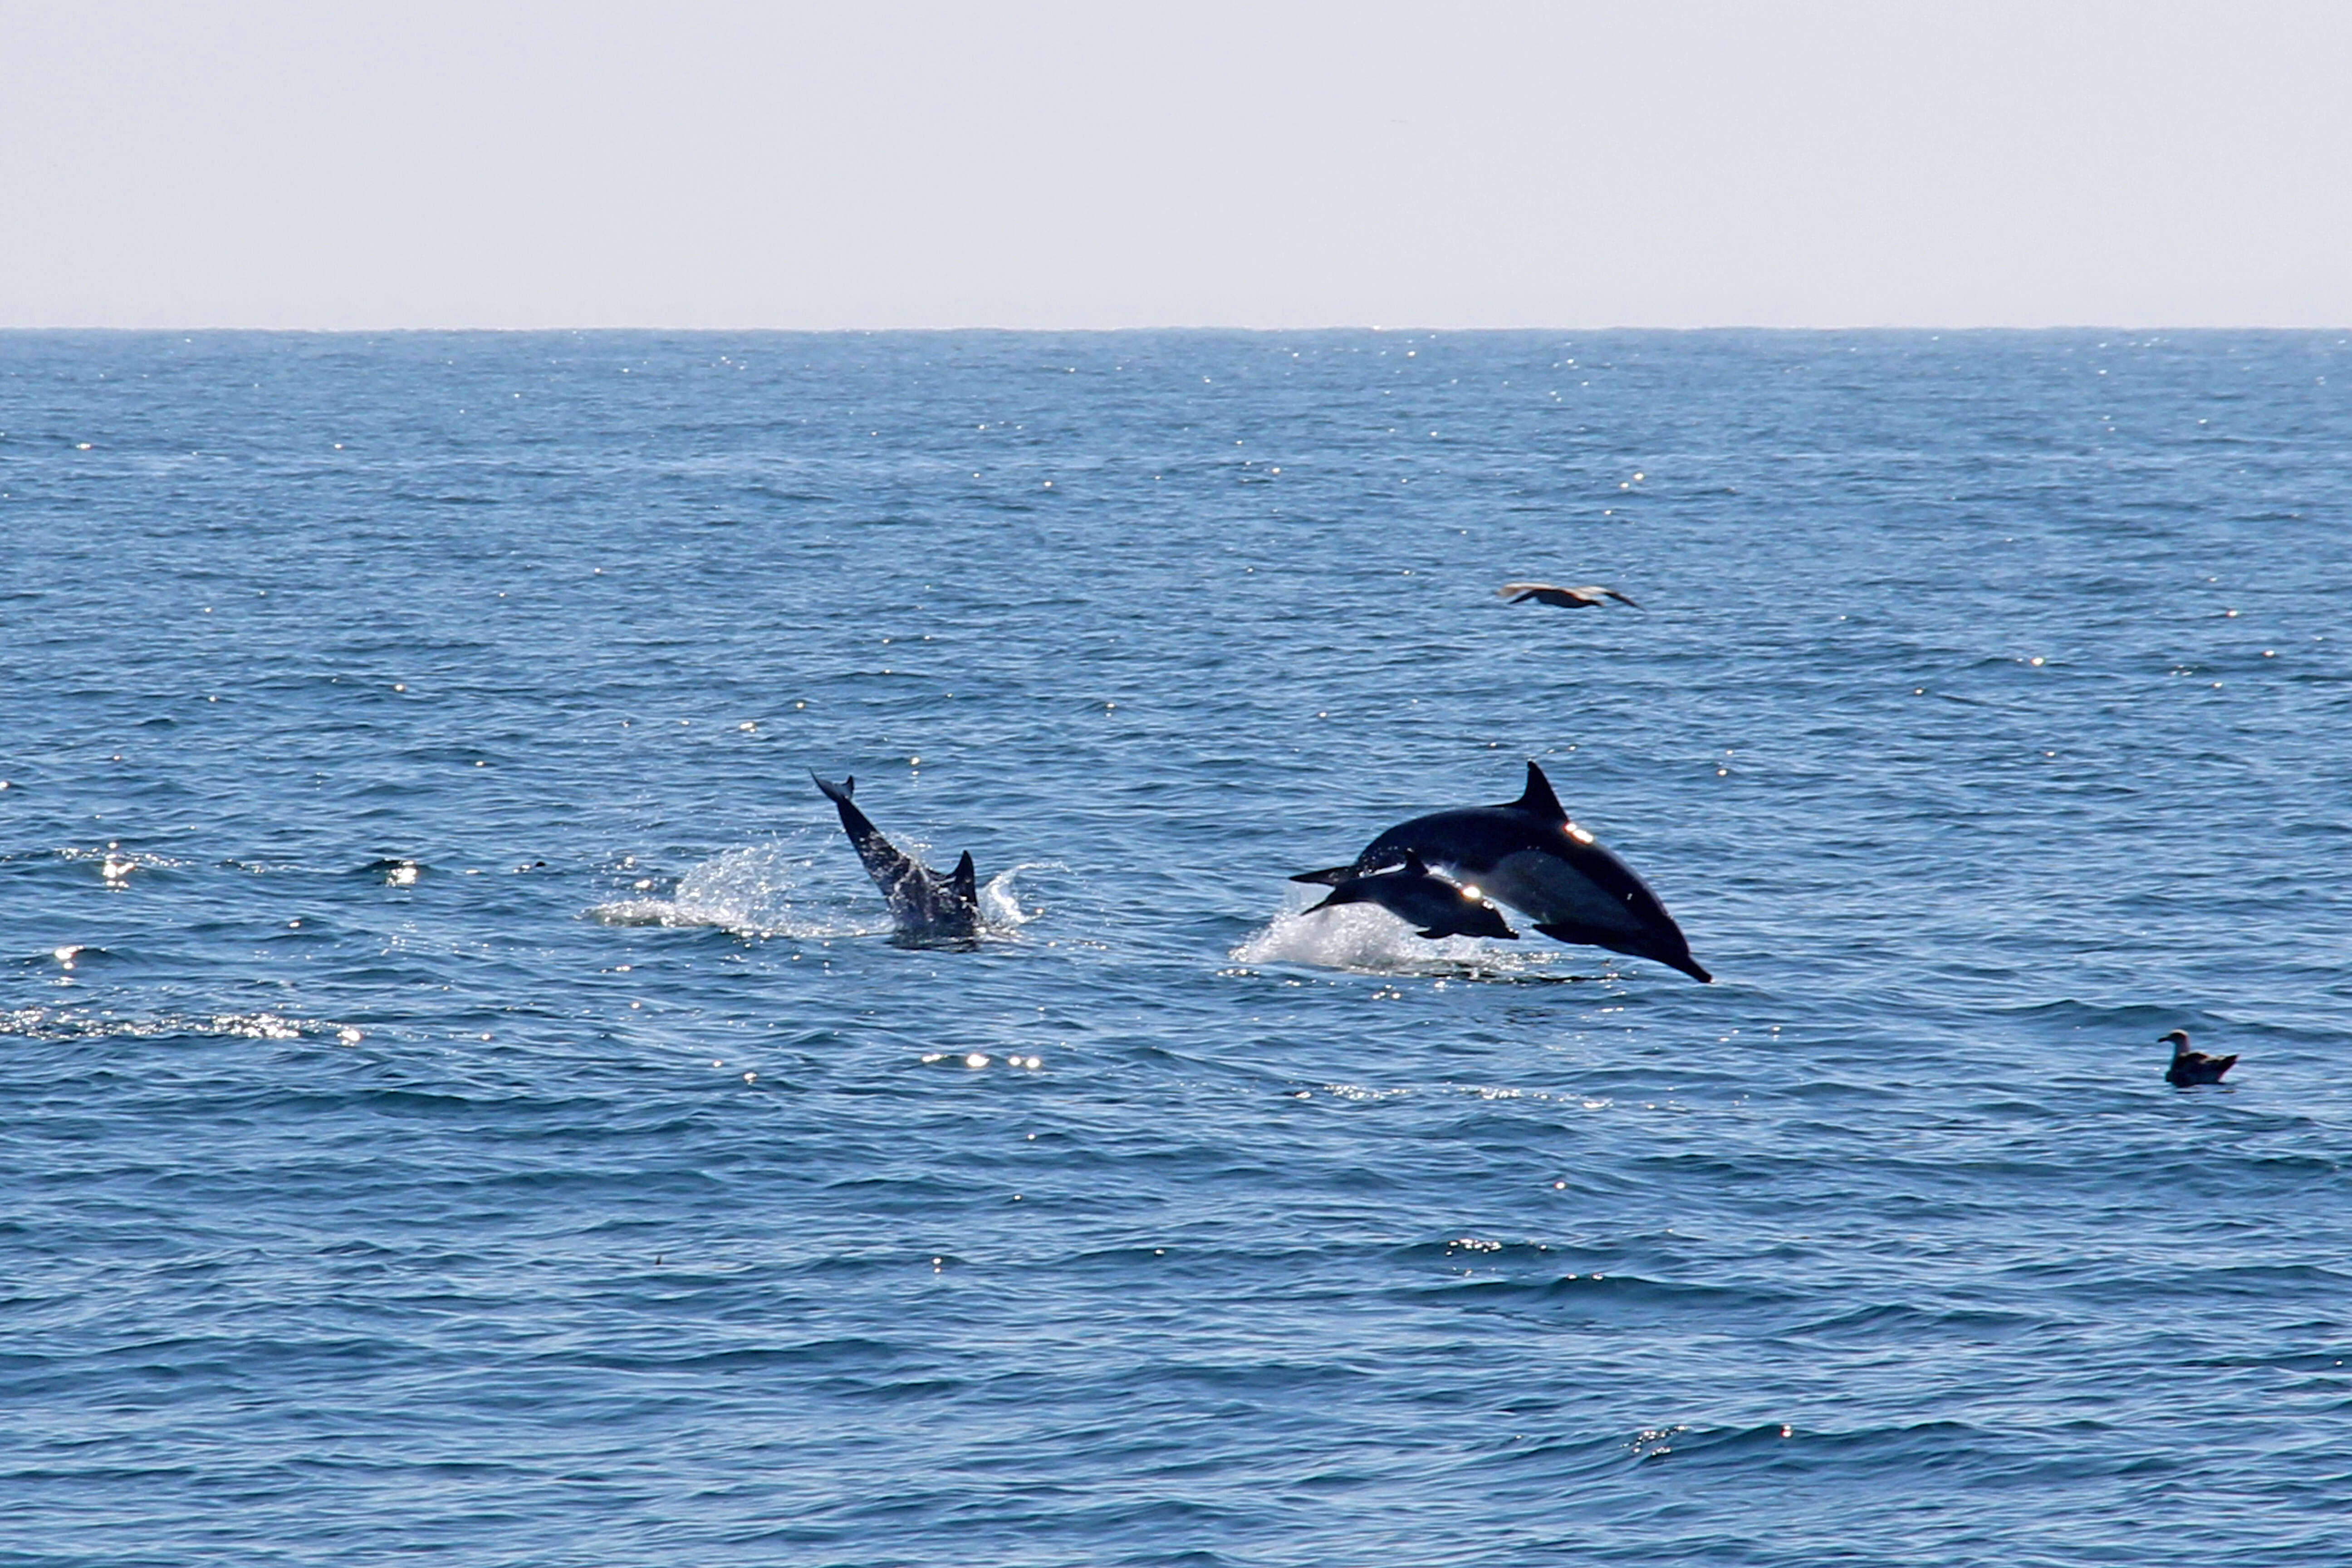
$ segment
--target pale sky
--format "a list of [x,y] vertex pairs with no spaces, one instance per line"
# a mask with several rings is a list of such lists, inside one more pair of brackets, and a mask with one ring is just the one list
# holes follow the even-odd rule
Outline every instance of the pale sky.
[[593,4],[0,3],[0,326],[891,328],[1192,326],[2352,325],[2352,5],[2286,3],[1293,4]]

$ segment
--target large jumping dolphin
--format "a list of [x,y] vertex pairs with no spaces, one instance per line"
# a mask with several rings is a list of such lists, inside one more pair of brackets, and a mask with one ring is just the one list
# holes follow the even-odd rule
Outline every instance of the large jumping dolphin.
[[1704,983],[1713,977],[1692,958],[1685,937],[1654,893],[1627,865],[1569,817],[1538,765],[1529,761],[1524,795],[1513,803],[1435,812],[1403,822],[1381,833],[1349,865],[1297,875],[1296,881],[1339,886],[1417,856],[1491,898],[1528,915],[1537,930],[1562,942],[1588,944],[1665,963]]
[[1517,940],[1518,935],[1478,889],[1431,872],[1418,853],[1407,848],[1401,868],[1349,877],[1337,884],[1330,894],[1306,912],[1357,902],[1375,903],[1417,928],[1419,936],[1433,940],[1457,934]]
[[853,802],[854,776],[835,784],[812,773],[814,783],[836,806],[843,827],[866,868],[884,896],[899,934],[925,938],[969,939],[980,934],[984,925],[979,905],[974,865],[969,850],[963,853],[952,873],[943,878],[892,845]]

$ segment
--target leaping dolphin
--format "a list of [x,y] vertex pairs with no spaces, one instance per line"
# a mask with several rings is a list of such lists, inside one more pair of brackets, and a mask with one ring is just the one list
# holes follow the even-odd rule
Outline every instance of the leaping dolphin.
[[1686,939],[1655,895],[1628,866],[1567,816],[1540,767],[1529,761],[1524,795],[1515,802],[1430,813],[1398,825],[1379,835],[1349,865],[1297,875],[1296,881],[1340,886],[1415,856],[1529,917],[1536,930],[1562,942],[1592,945],[1663,963],[1705,983],[1713,977],[1692,958]]
[[1417,928],[1419,936],[1433,940],[1457,934],[1517,940],[1518,936],[1478,888],[1432,873],[1417,852],[1407,848],[1401,868],[1350,877],[1336,885],[1330,894],[1305,912],[1356,902],[1375,903]]
[[842,826],[865,867],[885,898],[899,934],[929,938],[969,939],[979,935],[984,924],[979,907],[975,868],[971,854],[964,851],[951,874],[943,878],[892,845],[853,802],[854,776],[836,785],[811,773],[816,786],[836,805]]

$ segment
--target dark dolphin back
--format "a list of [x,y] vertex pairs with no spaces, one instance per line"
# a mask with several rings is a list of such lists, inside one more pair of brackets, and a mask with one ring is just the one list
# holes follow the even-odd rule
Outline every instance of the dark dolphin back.
[[1412,818],[1379,834],[1351,863],[1290,876],[1291,881],[1337,887],[1352,879],[1406,864],[1408,857],[1428,853],[1451,863],[1458,857],[1496,858],[1521,844],[1535,826],[1566,824],[1568,817],[1542,770],[1530,759],[1524,793],[1517,800],[1493,805],[1447,809]]
[[1493,854],[1507,853],[1507,847],[1526,837],[1515,821],[1490,821],[1499,808],[1475,807],[1432,813],[1392,826],[1373,839],[1360,855],[1350,871],[1358,876],[1402,867],[1408,853],[1419,853],[1444,865],[1455,866],[1484,857],[1491,841]]

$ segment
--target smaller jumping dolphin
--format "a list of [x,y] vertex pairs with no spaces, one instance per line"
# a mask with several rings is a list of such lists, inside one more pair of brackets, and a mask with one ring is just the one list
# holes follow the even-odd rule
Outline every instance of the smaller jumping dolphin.
[[975,868],[970,852],[963,853],[952,873],[943,878],[892,845],[853,802],[854,776],[835,784],[812,773],[814,783],[836,805],[843,828],[886,901],[900,935],[928,938],[968,939],[979,935],[984,923],[979,908]]
[[1433,940],[1454,935],[1475,935],[1518,941],[1518,935],[1478,888],[1432,873],[1418,853],[1407,848],[1401,868],[1352,877],[1338,884],[1330,894],[1306,912],[1357,902],[1374,903],[1418,928],[1419,936]]
[[1512,604],[1535,602],[1563,608],[1599,607],[1606,598],[1637,608],[1643,607],[1617,590],[1598,584],[1566,586],[1528,582],[1507,583],[1496,591],[1498,596]]
[[1655,895],[1626,864],[1567,816],[1541,769],[1530,760],[1524,794],[1516,802],[1434,812],[1397,825],[1378,836],[1351,864],[1296,875],[1291,880],[1338,886],[1402,861],[1408,852],[1481,889],[1485,896],[1529,916],[1538,931],[1563,942],[1595,946],[1665,963],[1705,984],[1713,978],[1693,957],[1685,936]]
[[2174,1046],[2174,1055],[2165,1075],[2167,1081],[2178,1087],[2220,1082],[2224,1075],[2239,1059],[2239,1056],[2216,1057],[2191,1049],[2188,1033],[2176,1029],[2160,1037],[2159,1042]]

